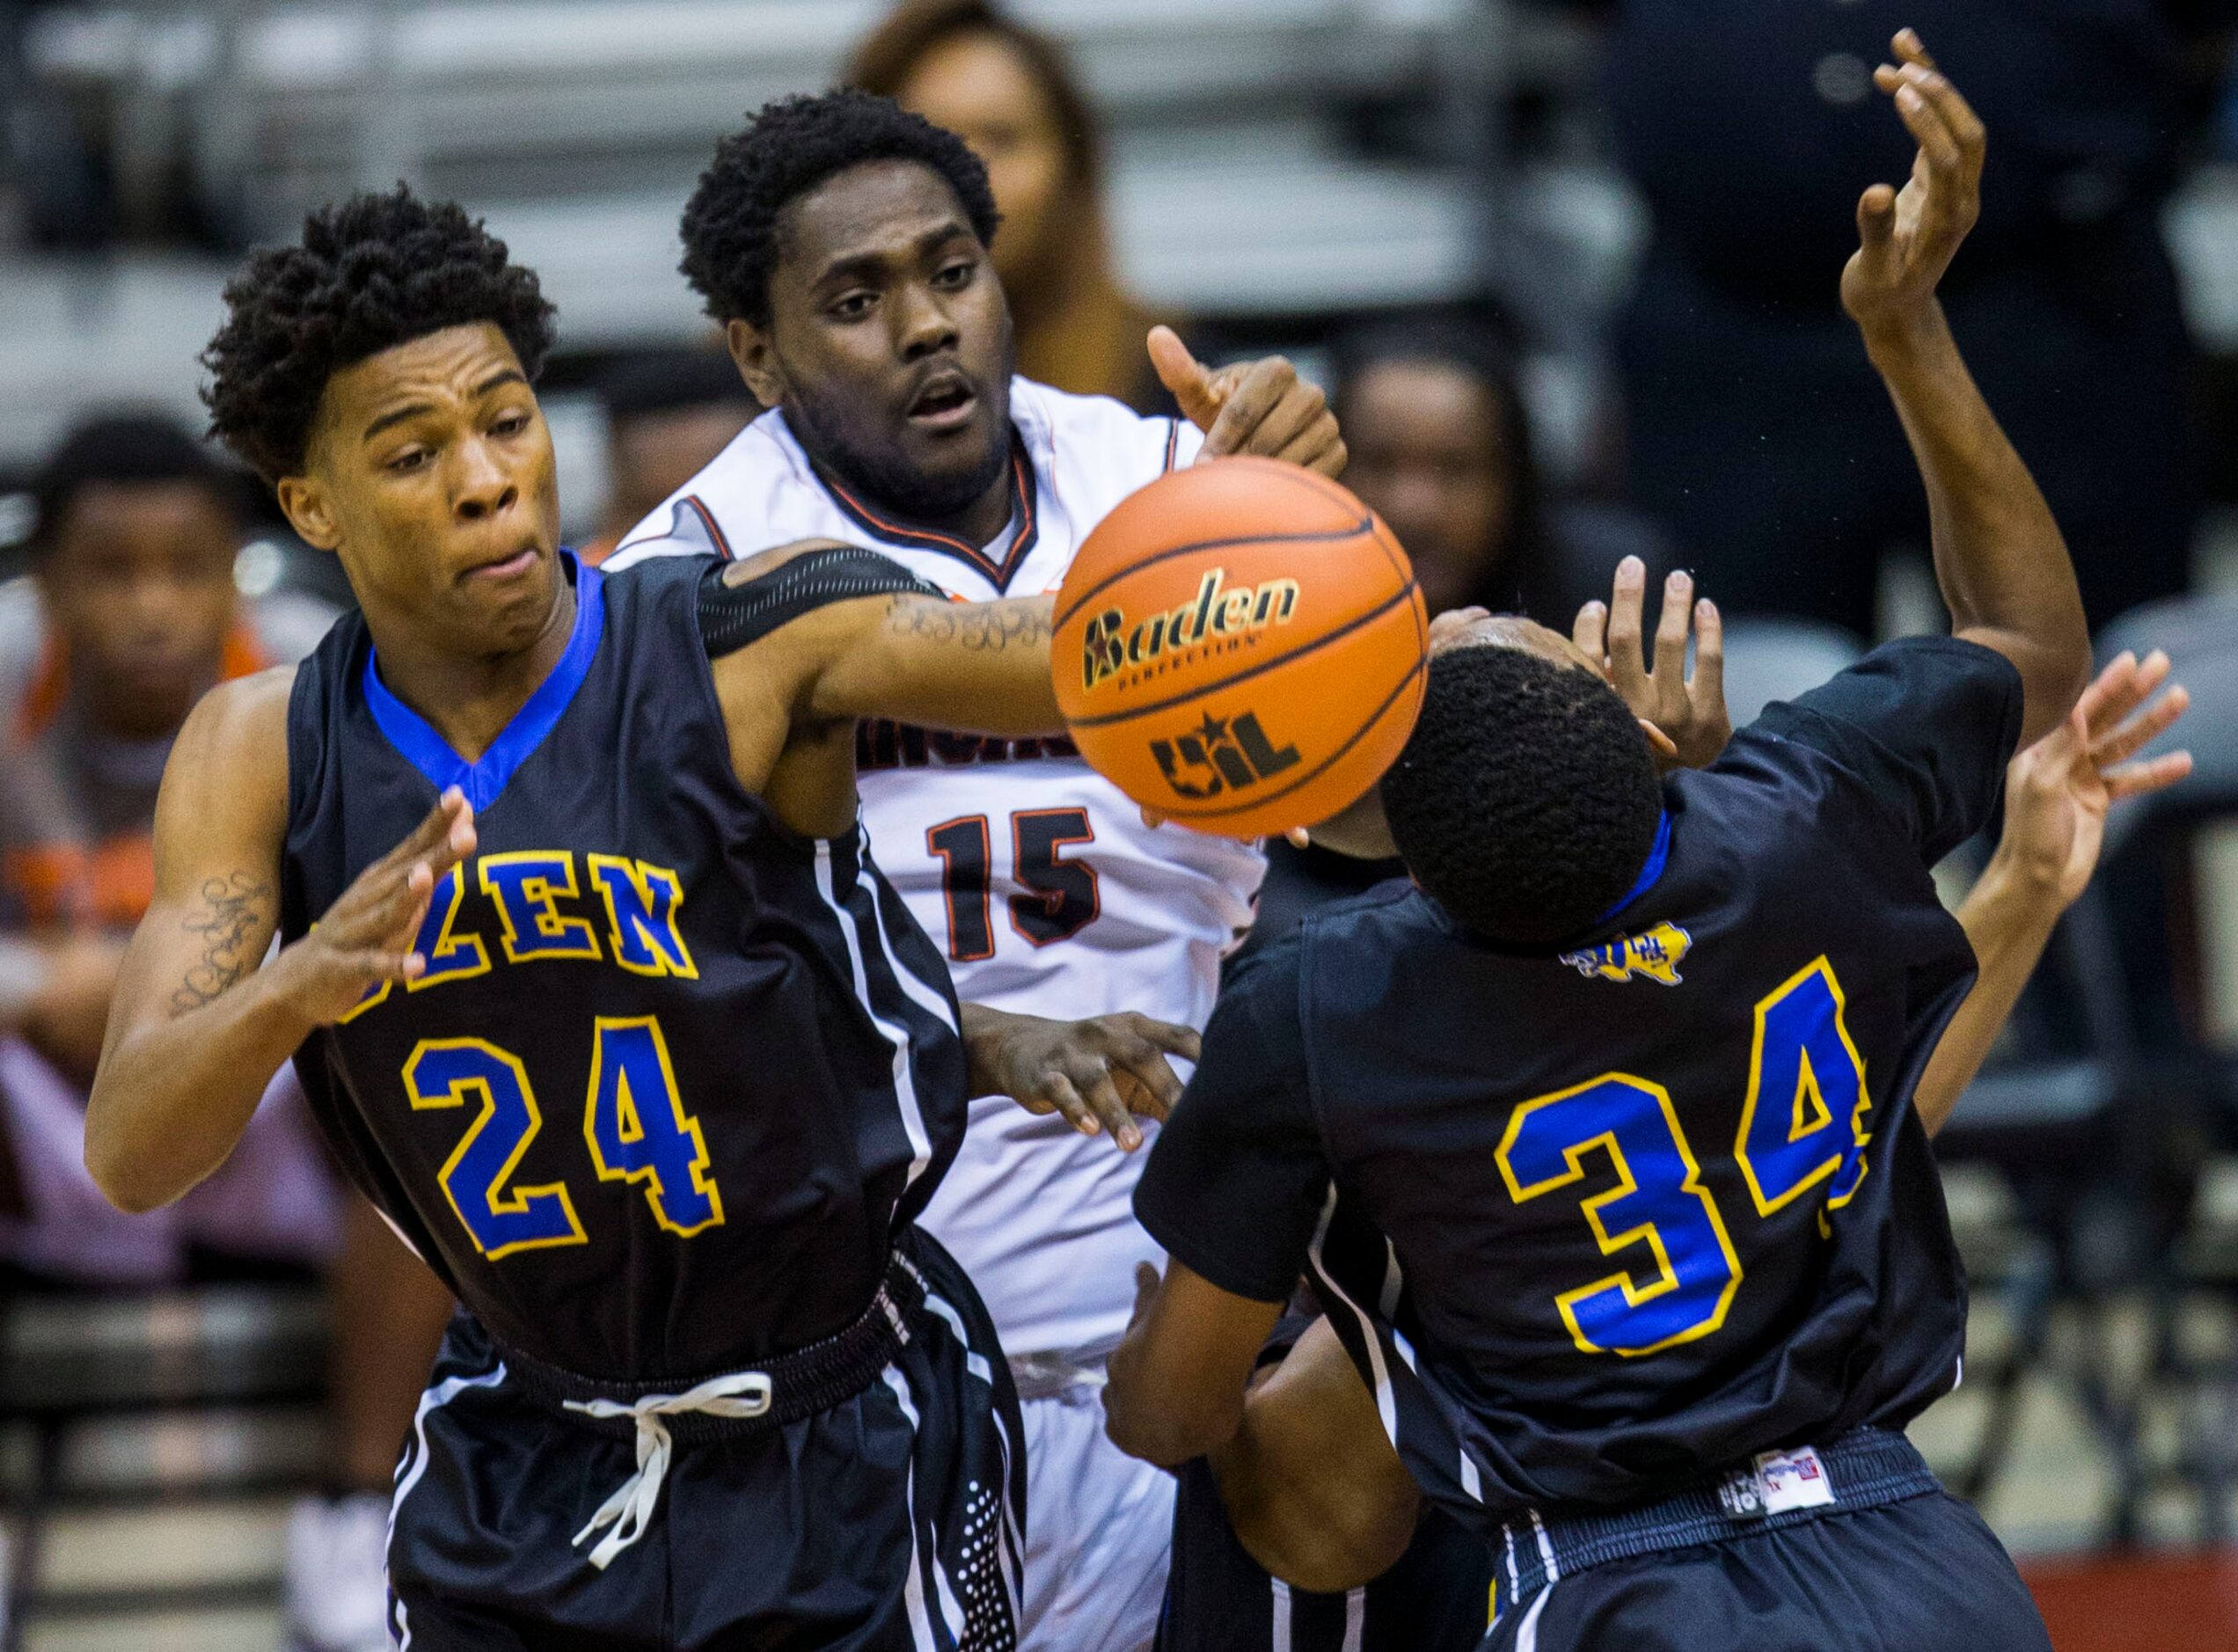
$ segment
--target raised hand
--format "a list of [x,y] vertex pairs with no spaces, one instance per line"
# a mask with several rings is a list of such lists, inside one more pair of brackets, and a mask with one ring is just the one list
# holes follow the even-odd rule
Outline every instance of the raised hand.
[[1867,333],[1915,321],[1932,305],[1936,287],[1978,216],[1987,135],[1982,123],[1954,85],[1937,69],[1916,32],[1906,28],[1893,39],[1896,63],[1881,65],[1875,72],[1876,86],[1892,98],[1898,115],[1919,145],[1911,176],[1900,190],[1884,183],[1874,185],[1861,197],[1857,215],[1861,245],[1845,268],[1840,289],[1845,309]]
[[1123,1151],[1136,1151],[1144,1140],[1135,1116],[1163,1120],[1181,1097],[1183,1085],[1166,1058],[1170,1055],[1194,1061],[1200,1052],[1196,1031],[1128,1012],[1071,1023],[1000,1012],[978,1005],[965,1005],[963,1032],[974,1095],[1007,1094],[1032,1114],[1060,1113],[1081,1135],[1108,1134]]
[[2164,687],[2171,668],[2167,654],[2155,651],[2140,662],[2127,652],[2110,663],[2081,695],[2065,723],[2015,756],[2008,770],[2005,830],[1995,856],[2002,871],[2063,909],[2080,896],[2097,866],[2109,811],[2115,801],[2169,786],[2190,773],[2191,756],[2182,750],[2138,761],[2134,755],[2177,720],[2189,705],[2188,692],[2179,684]]
[[[1591,602],[1582,608],[1574,624],[1571,640],[1586,658],[1598,665],[1637,718],[1668,738],[1668,766],[1700,768],[1715,760],[1733,733],[1722,691],[1722,617],[1709,600],[1695,601],[1692,576],[1678,570],[1667,576],[1651,662],[1648,659],[1644,623],[1646,567],[1639,558],[1627,556],[1617,567],[1610,604]],[[1689,628],[1694,632],[1693,669],[1687,670]]]
[[1158,376],[1189,420],[1206,434],[1199,461],[1237,454],[1252,454],[1291,462],[1335,478],[1341,473],[1349,457],[1323,391],[1299,377],[1292,363],[1279,356],[1232,365],[1215,372],[1198,362],[1171,328],[1159,325],[1148,333],[1148,351]]
[[437,882],[474,852],[477,841],[472,808],[456,787],[447,790],[412,833],[386,855],[367,867],[305,935],[282,951],[271,967],[279,978],[274,983],[311,1026],[326,1025],[340,1019],[383,983],[416,979],[428,968],[426,957],[413,948]]

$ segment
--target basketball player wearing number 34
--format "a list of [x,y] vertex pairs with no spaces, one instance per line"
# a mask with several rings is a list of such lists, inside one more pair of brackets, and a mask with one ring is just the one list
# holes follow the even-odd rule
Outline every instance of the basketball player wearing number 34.
[[[1750,1648],[1772,1652],[2044,1652],[2049,1640],[2025,1589],[1988,1528],[1942,1490],[1901,1430],[1959,1378],[1964,1290],[1927,1135],[1956,1085],[1934,1059],[1977,974],[1965,934],[1936,897],[1928,868],[1990,817],[2015,744],[2062,730],[2073,771],[2166,725],[2180,697],[2121,726],[2165,668],[2126,662],[2069,719],[2090,663],[2082,610],[2059,529],[1964,369],[1934,293],[1974,218],[1986,138],[1977,118],[1908,30],[1876,79],[1919,147],[1910,181],[1867,190],[1841,293],[1908,434],[1933,507],[1934,558],[1955,634],[1898,641],[1740,733],[1709,768],[1663,778],[1624,704],[1571,641],[1513,618],[1441,626],[1421,720],[1379,790],[1380,816],[1414,880],[1323,911],[1236,975],[1206,1033],[1201,1064],[1140,1179],[1137,1210],[1173,1259],[1111,1363],[1110,1427],[1126,1450],[1174,1466],[1208,1455],[1243,1547],[1276,1575],[1331,1591],[1371,1579],[1407,1547],[1425,1497],[1487,1546],[1497,1615],[1488,1652]],[[1192,1633],[1191,1610],[1227,1611],[1217,1578],[1237,1568],[1182,1532],[1168,1646],[1237,1644]],[[1252,1367],[1303,1269],[1328,1315],[1258,1387]],[[2097,795],[2173,776],[2150,765],[2093,782]]]
[[[720,147],[684,216],[684,270],[719,321],[749,387],[772,410],[619,545],[609,569],[678,552],[746,555],[772,544],[818,536],[870,546],[954,596],[984,599],[1055,590],[1090,530],[1138,487],[1206,454],[1251,453],[1336,472],[1344,450],[1320,393],[1278,360],[1206,373],[1169,333],[1152,335],[1155,365],[1188,418],[1144,420],[1113,400],[1071,396],[1013,376],[1010,317],[987,250],[998,227],[984,168],[961,140],[881,99],[847,92],[772,105]],[[1248,924],[1263,862],[1254,845],[1180,830],[1156,830],[1064,740],[1010,741],[942,734],[891,720],[865,723],[856,749],[866,825],[881,869],[943,950],[962,996],[1005,1010],[1058,1018],[1127,1010],[1196,1027],[1210,1015],[1220,958]],[[1030,1475],[1028,1582],[1020,1631],[1027,1652],[1129,1652],[1149,1644],[1159,1607],[1173,1503],[1172,1478],[1120,1455],[1104,1436],[1100,1390],[1104,1358],[1127,1325],[1136,1265],[1159,1254],[1132,1218],[1135,1159],[999,1101],[976,1105],[961,1152],[925,1219],[983,1292],[1020,1382]]]

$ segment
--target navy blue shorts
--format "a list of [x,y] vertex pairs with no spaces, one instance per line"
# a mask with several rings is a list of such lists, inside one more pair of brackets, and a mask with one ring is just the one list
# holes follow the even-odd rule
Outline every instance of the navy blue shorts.
[[1997,1539],[1971,1508],[1940,1490],[1854,1511],[1827,1510],[1813,1520],[1693,1546],[1645,1553],[1561,1575],[1507,1612],[1484,1643],[1486,1652],[1692,1652],[1730,1648],[1740,1652],[2051,1652],[2052,1642],[2032,1599]]
[[600,1571],[573,1539],[636,1466],[633,1438],[587,1427],[524,1386],[473,1320],[454,1320],[399,1469],[389,1552],[392,1632],[410,1652],[1008,1652],[1013,1649],[1026,1483],[1017,1407],[1006,1362],[978,1298],[956,1265],[921,1234],[911,1248],[925,1283],[925,1305],[907,1316],[908,1338],[864,1392],[805,1419],[751,1434],[693,1438],[680,1430],[657,1508],[644,1535]]
[[1488,1623],[1495,1566],[1492,1551],[1449,1517],[1427,1504],[1413,1543],[1397,1565],[1367,1586],[1344,1594],[1317,1594],[1292,1588],[1269,1576],[1233,1534],[1210,1466],[1201,1458],[1182,1469],[1177,1497],[1172,1561],[1155,1652],[1467,1652],[1481,1643]]

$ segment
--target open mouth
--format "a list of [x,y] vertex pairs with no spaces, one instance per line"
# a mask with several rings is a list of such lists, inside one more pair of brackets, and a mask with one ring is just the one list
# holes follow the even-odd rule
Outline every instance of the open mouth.
[[914,425],[935,430],[953,429],[967,423],[977,400],[969,383],[958,372],[943,372],[928,382],[911,404],[908,417]]

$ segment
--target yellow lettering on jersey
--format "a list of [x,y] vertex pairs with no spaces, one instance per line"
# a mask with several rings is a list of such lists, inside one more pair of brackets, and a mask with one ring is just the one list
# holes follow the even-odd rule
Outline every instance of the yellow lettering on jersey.
[[1639,936],[1620,935],[1599,946],[1562,954],[1560,961],[1588,977],[1625,982],[1638,975],[1671,987],[1681,983],[1678,966],[1693,946],[1689,932],[1676,925],[1664,920]]
[[471,978],[486,972],[492,967],[485,945],[477,934],[454,935],[453,929],[464,899],[464,880],[460,867],[448,871],[431,895],[430,912],[435,922],[422,924],[418,948],[426,959],[425,973],[406,983],[408,991],[415,992],[444,982]]
[[614,959],[624,969],[643,976],[698,979],[698,972],[681,933],[677,915],[684,899],[679,877],[673,871],[618,856],[593,853],[587,856],[589,876],[603,898]]
[[655,1017],[596,1019],[592,1066],[585,1111],[584,1134],[596,1173],[602,1180],[641,1183],[656,1221],[667,1231],[686,1238],[725,1221],[721,1201],[699,1123],[685,1112],[665,1041]]
[[414,1110],[449,1109],[477,1099],[479,1108],[437,1175],[448,1200],[481,1254],[494,1261],[517,1252],[589,1242],[564,1182],[508,1188],[507,1184],[541,1129],[541,1115],[526,1070],[516,1056],[483,1039],[465,1037],[422,1040],[416,1045],[404,1069],[405,1085]]
[[602,960],[603,954],[591,923],[585,918],[560,914],[554,903],[557,899],[576,897],[579,893],[572,852],[566,851],[519,851],[483,856],[478,863],[480,888],[496,903],[502,927],[501,943],[508,962],[558,959]]
[[[1769,1217],[1831,1177],[1826,1209],[1839,1209],[1852,1199],[1865,1173],[1870,1100],[1865,1063],[1846,1025],[1846,997],[1829,959],[1822,955],[1757,1003],[1747,1091],[1736,1137],[1736,1156],[1759,1216]],[[1769,1119],[1759,1121],[1759,1107],[1773,1109]]]

